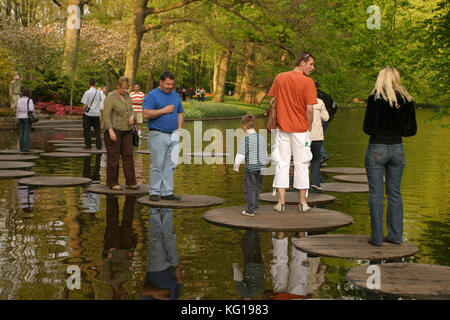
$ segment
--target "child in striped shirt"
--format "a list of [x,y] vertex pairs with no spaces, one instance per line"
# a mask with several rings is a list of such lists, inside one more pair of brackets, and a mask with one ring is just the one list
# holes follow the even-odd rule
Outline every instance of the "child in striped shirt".
[[240,143],[235,160],[234,171],[239,171],[239,165],[245,161],[244,184],[244,196],[247,202],[247,208],[240,214],[253,217],[257,213],[258,207],[259,195],[263,180],[263,172],[266,168],[267,156],[267,146],[265,138],[257,133],[255,129],[255,119],[254,115],[246,115],[242,117],[241,122],[242,127],[246,134],[245,138]]

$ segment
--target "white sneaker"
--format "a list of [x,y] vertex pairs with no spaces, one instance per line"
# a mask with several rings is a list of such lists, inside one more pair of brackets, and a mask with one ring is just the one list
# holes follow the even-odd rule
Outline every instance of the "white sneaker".
[[285,204],[277,203],[273,208],[278,212],[285,212]]
[[304,213],[310,210],[311,209],[308,205],[307,203],[303,204],[300,203],[298,206],[299,211],[300,213]]
[[244,210],[245,211],[241,211],[241,214],[246,216],[253,217],[256,215],[254,213],[250,213]]

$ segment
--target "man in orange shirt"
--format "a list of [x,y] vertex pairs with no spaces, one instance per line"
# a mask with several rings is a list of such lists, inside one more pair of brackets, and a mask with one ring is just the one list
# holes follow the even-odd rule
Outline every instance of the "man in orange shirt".
[[291,71],[281,73],[277,75],[271,88],[268,95],[276,101],[277,119],[277,129],[276,144],[272,154],[277,164],[273,187],[278,189],[279,199],[274,209],[279,212],[285,212],[285,193],[287,188],[289,188],[289,173],[291,154],[294,158],[294,188],[299,189],[300,200],[299,207],[299,212],[305,212],[310,209],[306,202],[307,191],[309,188],[309,159],[306,147],[309,147],[311,142],[309,137],[313,119],[313,105],[317,103],[317,94],[314,81],[309,76],[314,69],[315,58],[310,53],[303,53],[297,58],[295,68]]

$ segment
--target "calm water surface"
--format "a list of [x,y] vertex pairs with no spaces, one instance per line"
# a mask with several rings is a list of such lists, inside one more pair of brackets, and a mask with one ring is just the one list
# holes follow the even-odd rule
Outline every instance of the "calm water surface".
[[[273,280],[270,271],[279,266],[274,264],[274,251],[271,232],[249,233],[239,230],[216,227],[203,221],[202,214],[209,209],[164,210],[150,210],[136,203],[134,198],[109,198],[88,193],[84,187],[31,189],[17,186],[17,180],[0,181],[0,299],[140,299],[143,288],[150,288],[155,278],[173,276],[173,271],[155,272],[167,268],[162,263],[168,260],[180,266],[183,276],[183,284],[179,293],[173,295],[182,299],[239,299],[243,294],[233,280],[233,262],[243,271],[244,261],[254,277],[254,287],[248,288],[247,293],[257,299],[266,298],[279,282]],[[449,129],[443,127],[450,119],[426,122],[433,114],[433,110],[417,110],[418,135],[404,140],[407,163],[402,183],[404,207],[404,238],[421,249],[417,255],[406,261],[450,266],[449,237],[450,188],[449,169],[450,150],[447,145]],[[225,198],[224,206],[243,205],[243,172],[234,173],[231,165],[182,164],[175,171],[175,193],[204,194]],[[364,167],[364,156],[368,138],[361,130],[364,109],[340,110],[328,129],[325,145],[330,158],[327,165]],[[308,292],[313,298],[342,299],[365,299],[366,294],[346,281],[345,276],[351,268],[369,262],[321,257],[319,271],[306,275]],[[95,156],[85,159],[38,159],[33,170],[39,175],[61,175],[92,178],[95,182],[105,184],[106,162],[105,156]],[[335,194],[337,201],[325,207],[350,214],[356,222],[352,225],[338,229],[333,233],[370,234],[370,223],[368,205],[368,194]],[[39,129],[32,132],[32,148],[50,150],[55,148],[45,141],[80,136],[81,132],[67,132]],[[149,155],[136,154],[136,172],[140,183],[149,183]],[[66,282],[68,277],[67,268],[73,264],[81,269],[81,290],[68,290]],[[17,148],[18,134],[14,131],[1,131],[0,148]],[[239,128],[239,120],[204,122],[203,129],[218,128],[225,134],[225,129]],[[271,192],[272,177],[265,178],[262,192]],[[318,265],[318,258],[308,258],[309,266]],[[185,127],[193,132],[193,122],[187,122]],[[333,181],[331,176],[324,176],[322,181]],[[141,149],[147,149],[146,141],[142,141]],[[263,128],[264,122],[260,118],[258,125]],[[291,244],[288,251],[292,262]]]

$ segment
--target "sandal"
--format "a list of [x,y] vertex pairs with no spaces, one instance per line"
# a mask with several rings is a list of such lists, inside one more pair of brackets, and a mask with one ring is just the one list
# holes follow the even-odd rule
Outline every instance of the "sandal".
[[126,185],[126,189],[130,189],[135,190],[139,188],[139,187],[136,183],[135,185],[127,186]]
[[109,187],[113,190],[119,191],[122,190],[122,189],[120,185],[116,185],[111,187]]

